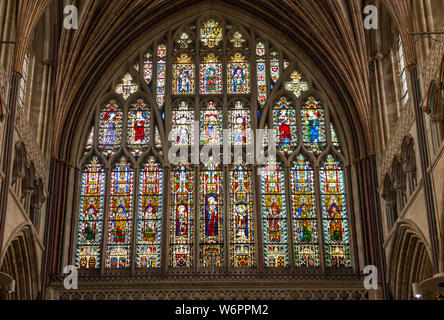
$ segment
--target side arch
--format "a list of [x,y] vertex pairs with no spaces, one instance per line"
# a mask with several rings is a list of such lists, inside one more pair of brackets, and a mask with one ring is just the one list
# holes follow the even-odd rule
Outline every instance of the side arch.
[[430,253],[430,248],[424,236],[416,225],[412,221],[406,220],[396,222],[391,254],[389,258],[388,275],[388,281],[391,293],[391,298],[397,300],[413,300],[412,284],[420,282],[433,276],[433,268]]
[[5,252],[0,261],[0,271],[9,275],[16,281],[15,288],[15,292],[6,296],[6,300],[35,300],[38,296],[40,288],[40,275],[38,271],[40,269],[37,257],[35,245],[35,238],[33,234],[33,227],[29,224],[24,224],[17,228],[17,230],[11,237],[9,243],[7,241]]

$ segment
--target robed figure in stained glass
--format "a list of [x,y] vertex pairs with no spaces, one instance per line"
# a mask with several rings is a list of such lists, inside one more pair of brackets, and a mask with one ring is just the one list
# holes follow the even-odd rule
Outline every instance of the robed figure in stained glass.
[[245,81],[244,70],[239,66],[235,68],[233,76],[233,93],[243,93],[244,91],[244,83]]
[[332,204],[329,210],[328,215],[328,216],[330,220],[330,232],[331,240],[334,241],[342,241],[342,227],[341,214],[339,208],[336,204]]
[[106,132],[105,134],[104,145],[108,147],[113,145],[115,144],[116,136],[116,122],[115,124],[116,113],[112,111],[113,112],[108,112],[105,116],[105,122],[106,120],[105,127]]
[[188,211],[187,206],[182,204],[177,207],[176,212],[176,228],[175,235],[178,237],[186,237],[188,234]]
[[145,117],[144,112],[140,111],[137,111],[134,126],[134,131],[135,135],[134,137],[135,143],[139,143],[142,144],[145,140],[145,127],[146,121]]
[[318,110],[317,113],[312,115],[311,119],[309,119],[309,138],[311,143],[318,142],[319,138],[320,122],[320,118],[319,120],[320,114]]
[[143,240],[149,242],[154,243],[155,241],[155,237],[157,225],[155,220],[153,219],[156,219],[156,210],[154,206],[152,205],[148,205],[145,211],[144,218],[145,218],[144,225],[144,229]]
[[126,219],[126,211],[124,205],[119,205],[117,208],[115,217],[116,221],[115,220],[114,235],[114,241],[117,242],[125,242],[126,224],[125,217]]
[[92,227],[90,222],[86,222],[88,223],[85,223],[85,231],[84,229],[85,239],[87,241],[95,241],[95,233],[96,235],[95,228],[95,223]]
[[246,202],[244,201],[239,201],[235,206],[235,220],[236,218],[235,232],[237,237],[244,240],[248,239],[249,232],[248,219],[248,206]]
[[217,82],[217,78],[216,74],[217,74],[216,70],[213,66],[209,66],[206,72],[205,86],[206,92],[213,93],[215,93],[217,90],[217,86],[216,88]]
[[311,242],[312,238],[311,228],[310,221],[311,215],[306,204],[304,203],[299,207],[298,212],[298,218],[301,219],[300,232],[300,240],[304,242]]
[[291,130],[289,124],[290,120],[288,114],[288,109],[284,106],[282,106],[279,110],[278,122],[279,124],[279,147],[282,147],[286,145],[290,145],[292,140]]
[[187,94],[191,92],[190,84],[191,80],[190,79],[190,75],[189,71],[186,67],[182,67],[180,70],[179,77],[179,93],[182,94]]
[[244,144],[246,143],[246,123],[245,118],[241,112],[240,112],[236,114],[236,115],[234,127],[234,133],[233,142],[235,145]]
[[280,242],[280,233],[279,222],[280,210],[279,206],[275,203],[274,202],[271,206],[268,216],[269,220],[268,221],[269,227],[268,231],[269,235],[269,241],[272,242]]
[[205,230],[206,236],[210,237],[219,235],[218,234],[218,219],[217,196],[216,194],[211,194],[206,197],[205,202]]

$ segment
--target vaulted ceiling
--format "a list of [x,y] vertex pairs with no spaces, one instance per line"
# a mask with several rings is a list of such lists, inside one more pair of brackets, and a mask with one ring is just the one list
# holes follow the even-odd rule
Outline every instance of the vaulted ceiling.
[[[111,62],[115,60],[121,51],[143,36],[145,32],[174,13],[200,5],[218,4],[244,11],[279,29],[291,39],[299,44],[322,70],[325,70],[326,76],[351,107],[350,113],[357,135],[362,135],[364,142],[357,153],[363,156],[373,152],[373,148],[370,89],[366,35],[363,25],[363,5],[381,2],[393,18],[394,23],[404,38],[407,63],[412,65],[415,60],[413,44],[406,32],[411,29],[410,0],[377,0],[373,1],[353,0],[307,0],[259,1],[237,0],[214,1],[190,0],[127,0],[111,0],[89,1],[77,0],[72,3],[79,6],[81,13],[78,30],[66,30],[61,28],[56,40],[57,46],[53,64],[57,67],[54,127],[56,140],[53,146],[53,153],[65,158],[69,150],[62,147],[67,145],[66,136],[73,133],[82,111],[79,107],[85,103],[92,89]],[[23,40],[18,48],[15,70],[20,72],[24,54],[33,29],[49,4],[53,6],[54,21],[61,25],[63,8],[58,0],[21,0],[22,4],[18,21],[19,35]]]

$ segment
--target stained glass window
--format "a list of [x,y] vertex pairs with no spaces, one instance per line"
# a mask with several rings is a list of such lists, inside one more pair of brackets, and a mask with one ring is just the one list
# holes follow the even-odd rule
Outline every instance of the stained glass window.
[[201,94],[222,94],[222,65],[217,57],[213,54],[209,54],[208,56],[203,59],[203,63],[201,64],[200,73],[200,90]]
[[271,52],[270,65],[270,70],[271,80],[274,82],[272,83],[276,83],[280,76],[280,57],[278,52],[274,50]]
[[187,54],[183,54],[177,58],[177,62],[173,66],[173,94],[177,95],[182,94],[194,94],[195,90],[195,66],[192,62],[191,58]]
[[200,31],[200,35],[202,43],[206,46],[210,48],[217,47],[222,40],[223,38],[223,30],[219,23],[213,19],[209,19],[202,27]]
[[348,267],[352,264],[350,263],[348,221],[345,191],[344,173],[339,162],[335,160],[333,156],[329,155],[322,165],[320,172],[321,195],[322,203],[324,239],[325,243],[326,263],[327,267]]
[[121,94],[125,100],[127,100],[129,96],[138,91],[138,86],[133,80],[132,76],[128,73],[123,77],[122,82],[117,85],[116,88],[116,92],[117,94]]
[[194,138],[193,131],[194,112],[189,107],[189,103],[185,101],[180,101],[178,108],[175,108],[172,113],[172,122],[173,120],[172,129],[173,139],[172,141],[174,145],[184,146],[192,144]]
[[308,90],[308,83],[302,80],[302,75],[300,74],[296,71],[294,71],[291,76],[291,81],[286,82],[285,85],[285,89],[293,93],[296,97],[300,97],[303,91],[304,92]]
[[311,267],[320,265],[318,238],[317,213],[314,178],[314,172],[309,162],[305,160],[304,155],[299,155],[297,159],[294,163],[291,172],[291,200],[293,211],[293,222],[295,261],[297,267]]
[[238,146],[243,146],[247,144],[249,138],[247,135],[247,130],[251,128],[251,119],[250,110],[246,107],[242,101],[236,101],[234,104],[234,108],[230,108],[228,111],[228,115],[229,127],[231,134],[231,141],[233,145]]
[[179,48],[184,49],[188,48],[192,43],[193,42],[189,34],[185,32],[182,32],[179,37],[176,41],[177,44]]
[[143,100],[139,99],[133,104],[132,104],[128,113],[128,139],[127,144],[130,151],[133,156],[140,156],[148,146],[150,141],[150,112],[147,107],[147,106]]
[[166,61],[167,49],[165,44],[163,43],[162,43],[158,46],[157,51],[157,84],[156,101],[160,109],[164,106],[165,89],[166,77]]
[[265,47],[264,43],[260,41],[257,45],[256,49],[257,65],[256,63],[257,69],[257,83],[258,97],[258,101],[261,107],[264,107],[267,99],[267,77],[266,72]]
[[143,166],[140,174],[138,208],[138,230],[136,254],[136,265],[140,268],[156,268],[160,267],[161,246],[162,216],[163,202],[163,170],[157,162],[154,157],[150,157],[147,163]]
[[100,250],[102,238],[104,201],[105,189],[105,172],[103,167],[99,162],[97,157],[94,157],[85,167],[82,174],[80,198],[80,214],[79,219],[76,262],[77,267],[84,269],[90,269],[99,268],[101,255]]
[[334,128],[333,124],[330,124],[331,134],[331,139],[332,143],[334,146],[334,147],[338,148],[340,147],[338,138],[336,132],[335,128]]
[[319,102],[314,99],[316,98],[310,97],[306,102],[301,111],[302,129],[303,141],[308,151],[312,152],[317,157],[323,150],[326,144],[325,122],[324,111]]
[[287,267],[289,263],[288,254],[287,221],[287,210],[285,186],[285,173],[283,167],[277,163],[275,159],[271,157],[261,174],[261,179],[262,219],[264,246],[265,266],[270,267]]
[[273,111],[273,120],[276,133],[276,146],[282,153],[289,154],[293,151],[293,149],[297,144],[297,131],[296,112],[290,100],[285,97],[281,97],[281,99],[276,102]]
[[134,186],[134,174],[133,170],[125,157],[122,157],[114,167],[111,173],[111,184],[108,220],[108,240],[106,268],[126,268],[130,266],[130,256],[132,237],[133,204]]
[[206,103],[206,108],[201,111],[201,143],[205,145],[216,145],[221,144],[223,138],[222,125],[222,110],[216,107],[216,102],[210,101]]
[[170,267],[189,267],[193,265],[193,251],[194,229],[193,221],[194,217],[194,182],[195,184],[194,170],[187,165],[183,164],[175,168],[171,174],[171,193],[170,232]]
[[247,58],[240,53],[236,53],[235,55],[231,57],[227,66],[227,72],[228,86],[227,90],[228,94],[248,94],[250,91],[250,77],[249,64]]
[[254,241],[255,237],[254,222],[253,223],[254,216],[253,212],[252,171],[240,160],[230,169],[230,189],[229,220],[230,249],[231,265],[235,267],[249,267],[255,265],[255,248]]
[[111,100],[102,110],[100,114],[99,142],[99,148],[103,153],[104,155],[108,157],[112,155],[119,149],[121,144],[122,126],[122,120],[123,114],[115,100]]
[[200,265],[203,267],[219,267],[223,266],[224,256],[223,250],[224,246],[224,203],[223,180],[223,172],[220,166],[215,163],[214,159],[210,158],[209,162],[205,164],[200,174],[200,214],[199,218],[200,222]]
[[86,152],[88,152],[92,149],[94,141],[94,127],[92,127],[90,133],[88,137],[87,142],[85,149]]
[[[231,17],[208,17],[203,20],[199,18],[158,35],[131,57],[124,77],[115,83],[114,98],[104,98],[105,104],[97,106],[95,117],[89,124],[89,134],[81,164],[85,163],[78,192],[79,210],[76,238],[76,265],[83,269],[127,269],[141,273],[146,269],[183,268],[177,272],[186,274],[195,270],[252,267],[281,268],[278,273],[284,273],[286,267],[304,268],[311,267],[313,272],[329,267],[351,267],[350,245],[343,163],[347,163],[344,152],[337,153],[341,147],[333,124],[331,110],[313,93],[300,101],[301,95],[309,89],[309,82],[292,66],[296,64],[295,54],[261,33],[251,32],[240,22],[231,21]],[[165,141],[192,151],[195,143],[202,148],[225,143],[230,149],[228,155],[238,160],[228,165],[216,164],[217,154],[212,150],[210,161],[205,163],[203,155],[194,165],[170,163],[163,145]],[[258,126],[267,130],[260,142],[266,149],[270,141],[269,128],[276,134],[278,156],[266,153],[269,158],[264,167],[249,165],[236,154],[240,149],[249,155],[252,139],[258,136]],[[332,155],[324,158],[326,146],[332,146]],[[159,109],[153,108],[147,97],[153,97]],[[225,142],[223,128],[228,130]],[[95,151],[101,153],[91,158]]]
[[150,84],[153,74],[153,69],[152,54],[149,52],[144,55],[144,66],[143,73],[144,79],[148,85],[149,84]]
[[235,31],[232,36],[230,41],[235,48],[242,48],[246,42],[246,41],[243,37],[240,31]]

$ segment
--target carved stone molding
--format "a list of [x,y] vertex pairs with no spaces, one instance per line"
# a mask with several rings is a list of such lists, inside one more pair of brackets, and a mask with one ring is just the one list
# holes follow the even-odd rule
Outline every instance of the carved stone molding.
[[401,112],[401,116],[398,120],[394,128],[394,131],[390,138],[389,144],[387,145],[384,153],[381,159],[381,162],[379,168],[379,174],[380,184],[381,186],[386,173],[390,172],[393,159],[395,155],[400,153],[402,145],[404,138],[408,133],[414,122],[414,115],[413,108],[410,101],[405,106],[403,111]]
[[44,158],[40,148],[33,134],[30,129],[30,126],[26,118],[22,107],[18,107],[16,114],[16,120],[15,127],[18,133],[20,138],[24,143],[27,151],[28,159],[34,163],[36,171],[36,176],[42,179],[43,185],[46,186],[47,174],[49,171],[48,166]]
[[9,86],[9,80],[7,76],[7,74],[3,67],[3,66],[0,65],[0,111],[0,115],[2,115],[6,114],[6,105],[8,100]]
[[363,282],[336,282],[320,281],[318,282],[249,282],[241,283],[237,282],[221,283],[187,283],[167,282],[160,284],[144,284],[136,283],[118,286],[110,284],[83,284],[79,281],[79,290],[65,290],[61,284],[53,285],[50,289],[51,299],[58,300],[369,300],[368,292],[363,287]]
[[[424,66],[422,66],[421,74],[423,89],[422,93],[424,102],[427,97],[427,91],[431,81],[433,81],[439,71],[444,53],[444,35],[433,35],[433,37],[439,41],[433,41],[433,45],[426,59]],[[443,24],[442,30],[444,30],[444,26]]]

